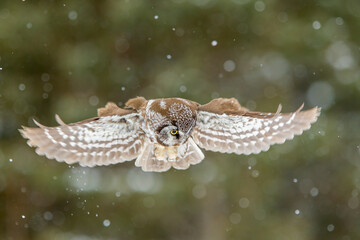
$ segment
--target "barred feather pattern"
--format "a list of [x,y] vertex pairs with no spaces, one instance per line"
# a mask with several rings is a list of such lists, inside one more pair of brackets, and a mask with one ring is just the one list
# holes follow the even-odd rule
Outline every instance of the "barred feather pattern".
[[263,151],[267,151],[271,145],[282,143],[289,139],[293,139],[294,135],[299,135],[305,130],[309,129],[311,124],[315,122],[320,113],[320,108],[315,108],[305,111],[301,111],[301,106],[296,112],[283,114],[278,112],[274,114],[270,113],[260,113],[250,112],[240,115],[235,115],[219,114],[203,111],[198,111],[197,122],[192,135],[196,144],[207,150],[229,153],[244,154],[246,155]]
[[24,127],[20,131],[23,136],[28,139],[28,145],[37,148],[36,152],[41,155],[71,164],[78,162],[82,166],[92,167],[98,165],[105,165],[114,164],[135,159],[139,154],[143,147],[144,132],[140,128],[142,117],[137,113],[120,116],[116,115],[99,117],[82,121],[77,123],[67,124],[63,123],[57,115],[57,120],[61,126],[53,127],[47,127],[37,123],[40,128],[32,128]]

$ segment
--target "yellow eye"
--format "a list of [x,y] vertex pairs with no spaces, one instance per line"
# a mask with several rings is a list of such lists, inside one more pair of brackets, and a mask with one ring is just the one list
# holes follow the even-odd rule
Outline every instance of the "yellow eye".
[[179,132],[176,130],[172,130],[169,132],[173,135],[175,135]]

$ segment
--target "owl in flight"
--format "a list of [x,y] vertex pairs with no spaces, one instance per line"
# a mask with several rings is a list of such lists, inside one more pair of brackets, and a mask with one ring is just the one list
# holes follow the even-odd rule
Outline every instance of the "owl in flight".
[[142,97],[137,97],[129,100],[125,105],[124,109],[120,108],[114,103],[109,103],[103,108],[98,109],[98,117],[93,118],[70,124],[65,124],[56,114],[56,119],[60,126],[54,127],[47,127],[35,122],[40,128],[33,128],[23,127],[20,131],[23,137],[28,139],[28,145],[36,148],[36,153],[51,158],[71,164],[78,162],[81,166],[92,167],[98,165],[106,165],[119,163],[136,159],[135,165],[141,167],[143,171],[163,172],[169,170],[172,166],[176,169],[186,169],[191,165],[198,164],[204,159],[204,155],[199,148],[226,153],[249,154],[268,150],[270,145],[280,143],[297,135],[310,128],[311,123],[315,122],[320,113],[320,108],[316,107],[306,111],[301,111],[303,105],[294,113],[280,113],[281,104],[276,113],[264,113],[251,111],[241,106],[235,98],[226,99],[222,98],[215,99],[204,105],[185,99],[175,98],[148,100]]

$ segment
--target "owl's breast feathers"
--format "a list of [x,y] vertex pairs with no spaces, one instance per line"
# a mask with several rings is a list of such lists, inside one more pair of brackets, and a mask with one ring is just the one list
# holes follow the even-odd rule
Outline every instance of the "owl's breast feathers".
[[166,161],[176,161],[176,160],[178,153],[178,146],[164,146],[160,144],[155,144],[154,153],[155,157],[157,160]]
[[165,146],[156,143],[152,143],[146,140],[142,151],[136,160],[135,165],[142,168],[144,171],[148,171],[163,172],[168,170],[172,167],[176,169],[187,169],[190,165],[194,165],[200,163],[204,159],[204,155],[197,145],[195,143],[191,137],[184,144],[177,146]]

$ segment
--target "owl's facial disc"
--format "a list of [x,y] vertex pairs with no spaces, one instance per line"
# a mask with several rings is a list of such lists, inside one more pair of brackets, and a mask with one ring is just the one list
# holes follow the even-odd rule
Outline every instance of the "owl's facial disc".
[[177,126],[170,125],[162,128],[159,132],[157,136],[157,141],[161,144],[167,146],[171,146],[180,144],[186,140],[188,138],[185,133],[184,133],[180,130],[179,130]]

